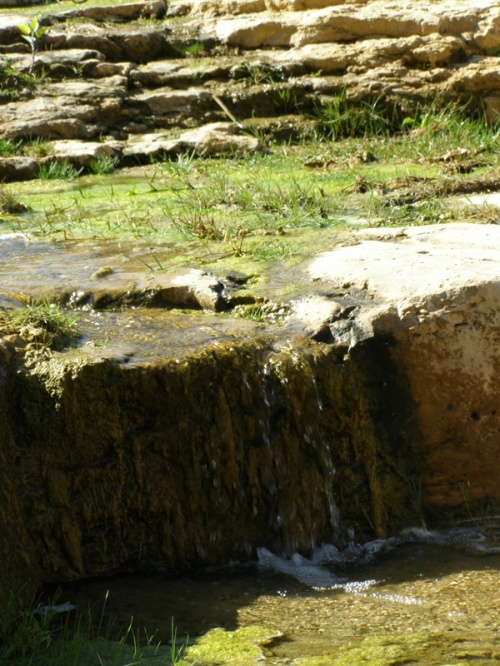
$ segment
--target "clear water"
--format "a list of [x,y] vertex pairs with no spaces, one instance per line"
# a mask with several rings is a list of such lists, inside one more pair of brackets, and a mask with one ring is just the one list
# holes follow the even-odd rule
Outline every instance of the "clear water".
[[[97,611],[107,593],[106,612],[115,619],[117,629],[125,630],[133,615],[135,627],[144,628],[163,642],[170,641],[172,617],[180,635],[189,634],[191,644],[200,641],[209,630],[219,626],[228,631],[258,625],[276,630],[281,636],[263,647],[260,664],[423,664],[500,663],[500,554],[496,545],[489,547],[477,532],[425,535],[420,539],[380,541],[339,555],[333,547],[320,549],[310,560],[297,556],[288,561],[261,550],[259,562],[175,577],[159,572],[147,575],[130,574],[83,582],[67,587],[62,594],[82,609],[90,603]],[[234,663],[214,654],[212,664]]]

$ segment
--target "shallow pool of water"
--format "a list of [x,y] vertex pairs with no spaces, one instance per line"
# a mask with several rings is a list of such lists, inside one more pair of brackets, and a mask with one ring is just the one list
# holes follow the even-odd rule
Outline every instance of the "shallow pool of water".
[[[278,558],[263,550],[259,562],[175,577],[159,572],[147,575],[134,573],[71,585],[64,589],[63,596],[82,609],[91,604],[97,611],[107,594],[106,613],[115,618],[116,628],[123,632],[134,617],[134,626],[144,628],[162,642],[170,642],[172,617],[180,637],[189,634],[193,646],[217,626],[231,632],[248,626],[261,626],[279,632],[280,636],[263,647],[261,663],[272,665],[285,664],[457,664],[471,661],[476,664],[500,662],[500,555],[495,547],[488,552],[474,546],[481,541],[479,535],[471,533],[465,539],[464,535],[385,542],[352,550],[351,556],[340,555],[332,548],[319,550],[310,561],[295,555],[290,561]],[[212,664],[236,663],[217,656],[213,654]]]

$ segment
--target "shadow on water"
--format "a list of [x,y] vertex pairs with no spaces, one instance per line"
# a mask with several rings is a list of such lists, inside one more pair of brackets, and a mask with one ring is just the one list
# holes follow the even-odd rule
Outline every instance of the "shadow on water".
[[[395,635],[446,636],[452,644],[470,641],[474,643],[470,656],[475,657],[478,640],[485,655],[500,650],[496,629],[500,620],[497,596],[500,580],[500,555],[493,548],[490,555],[481,557],[468,542],[459,539],[442,543],[400,543],[387,548],[378,541],[378,553],[354,564],[345,560],[342,566],[315,564],[298,557],[295,562],[272,556],[261,558],[261,564],[236,565],[215,570],[193,571],[187,575],[175,577],[159,572],[142,574],[134,573],[78,582],[64,587],[61,599],[67,598],[82,611],[90,605],[99,614],[106,595],[106,615],[113,619],[118,633],[125,631],[133,616],[134,625],[163,642],[170,641],[172,617],[180,636],[189,635],[191,643],[214,627],[221,627],[228,631],[251,625],[262,625],[282,632],[282,638],[269,646],[270,663],[290,663],[279,660],[326,654],[335,646],[369,641],[374,637]],[[316,569],[319,581],[328,581],[324,587],[304,584],[303,570]],[[280,569],[293,573],[295,566],[298,576],[283,574]]]

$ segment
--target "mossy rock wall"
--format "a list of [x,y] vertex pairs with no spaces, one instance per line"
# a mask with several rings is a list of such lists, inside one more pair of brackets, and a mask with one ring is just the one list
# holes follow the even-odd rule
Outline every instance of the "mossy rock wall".
[[306,552],[319,542],[345,543],[346,528],[353,527],[359,540],[374,534],[384,535],[406,523],[412,510],[406,474],[411,462],[399,433],[408,414],[404,388],[391,366],[388,338],[359,345],[347,358],[345,347],[321,346],[314,351],[274,350],[265,342],[218,344],[181,359],[168,359],[156,365],[132,365],[80,356],[75,352],[63,354],[27,370],[5,360],[0,376],[0,412],[2,441],[2,501],[0,541],[4,585],[14,585],[29,578],[37,584],[133,568],[166,567],[171,571],[252,557],[260,545],[280,553]]

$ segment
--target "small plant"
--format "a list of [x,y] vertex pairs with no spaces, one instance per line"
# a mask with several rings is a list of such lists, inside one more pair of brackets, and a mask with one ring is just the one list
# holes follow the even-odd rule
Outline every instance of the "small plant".
[[259,322],[264,322],[264,316],[261,304],[252,304],[248,305],[237,305],[233,311],[233,315],[238,318],[243,318],[248,319],[252,321]]
[[205,52],[205,48],[202,43],[198,42],[195,42],[186,47],[185,51],[185,55],[187,56],[198,57],[204,54]]
[[183,176],[190,172],[195,165],[195,158],[194,151],[191,152],[187,151],[176,155],[175,159],[169,158],[165,163],[166,168],[170,171],[174,173],[179,176]]
[[90,171],[96,175],[102,175],[109,174],[113,173],[116,169],[119,163],[119,158],[115,156],[111,156],[106,154],[102,154],[96,159],[91,161],[89,165]]
[[248,85],[260,85],[264,84],[284,81],[286,77],[284,70],[278,66],[262,62],[257,64],[245,63],[233,70],[231,74],[233,78],[244,81]]
[[80,63],[76,64],[69,65],[72,72],[76,78],[81,78],[83,75],[84,65]]
[[20,202],[16,195],[15,195],[11,189],[3,185],[0,185],[0,211],[7,214],[17,214],[25,212],[29,211],[29,207]]
[[186,637],[186,642],[182,645],[178,647],[177,634],[177,628],[174,623],[174,619],[172,616],[171,621],[171,634],[170,653],[170,657],[172,666],[176,665],[183,660],[186,654],[187,649],[188,645],[188,637]]
[[37,137],[29,140],[25,145],[23,152],[28,155],[33,155],[37,157],[44,157],[50,155],[53,151],[51,144],[45,139],[41,137]]
[[186,236],[194,236],[202,240],[224,240],[224,234],[217,225],[214,216],[209,212],[202,210],[194,210],[187,213],[181,213],[171,216],[171,221],[174,226]]
[[345,90],[338,95],[316,105],[315,115],[319,122],[319,130],[329,138],[336,140],[352,137],[362,137],[382,135],[387,135],[392,131],[399,128],[400,123],[395,113],[391,115],[383,103],[381,99],[377,98],[371,102],[363,102],[359,105],[354,105],[347,100]]
[[76,324],[78,320],[61,311],[59,305],[51,303],[48,298],[32,298],[25,307],[6,314],[6,322],[12,329],[21,329],[28,326],[31,330],[27,333],[33,337],[34,342],[44,347],[59,347],[77,338]]
[[289,317],[291,313],[291,308],[289,304],[269,301],[245,305],[237,305],[233,311],[234,316],[238,318],[243,318],[258,322],[265,322],[279,325],[284,323]]
[[15,142],[9,139],[0,139],[0,157],[8,157],[20,154],[21,141]]
[[26,89],[30,91],[34,88],[37,82],[36,78],[31,74],[24,73],[13,67],[7,59],[3,60],[0,60],[0,93],[9,100],[15,100],[19,98]]
[[198,41],[188,43],[179,43],[174,46],[175,50],[182,56],[187,57],[199,57],[205,54],[205,49],[204,44]]
[[52,161],[52,162],[39,165],[39,170],[37,176],[40,179],[54,179],[69,180],[77,177],[82,173],[83,168],[78,169],[70,163],[66,161],[59,162],[57,161]]
[[296,113],[300,110],[301,104],[298,99],[295,91],[291,88],[278,88],[277,91],[278,99],[276,107],[279,112],[286,113]]
[[27,41],[31,48],[31,62],[29,72],[31,74],[35,63],[35,59],[38,47],[38,39],[46,32],[46,28],[41,27],[37,18],[33,18],[28,24],[19,24],[17,27],[21,34],[22,38]]
[[24,660],[34,653],[45,653],[51,644],[52,640],[52,634],[50,628],[50,624],[53,617],[51,613],[41,614],[37,613],[37,605],[33,599],[25,609],[19,606],[18,595],[11,592],[0,613],[0,663],[5,664],[25,663]]

